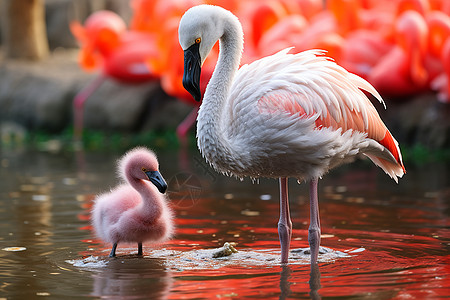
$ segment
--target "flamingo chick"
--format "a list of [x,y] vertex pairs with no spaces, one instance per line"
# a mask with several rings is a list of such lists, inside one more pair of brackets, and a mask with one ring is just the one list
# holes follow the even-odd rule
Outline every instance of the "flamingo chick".
[[142,243],[148,241],[155,242],[161,242],[170,238],[174,229],[171,209],[167,206],[165,193],[167,184],[158,170],[158,163],[156,155],[151,151],[140,146],[128,152],[119,160],[118,167],[119,176],[126,182],[117,186],[110,192],[97,196],[92,213],[92,223],[96,233],[102,240],[114,244],[109,257],[114,257],[119,242],[129,243],[138,242],[138,255],[142,255]]
[[218,6],[202,5],[189,9],[179,22],[179,41],[185,55],[185,66],[183,84],[196,100],[201,100],[199,81],[202,64],[215,43],[219,39],[220,50],[217,65],[206,89],[197,119],[197,132],[198,146],[203,156],[217,171],[242,178],[247,176],[255,178],[261,177],[280,178],[280,217],[278,228],[281,247],[281,263],[287,263],[292,230],[287,191],[287,177],[293,177],[301,181],[310,181],[310,193],[311,221],[308,238],[311,250],[311,264],[316,264],[320,242],[320,227],[317,192],[318,179],[334,167],[352,161],[355,157],[364,154],[396,181],[405,173],[398,144],[385,126],[371,102],[360,89],[368,91],[384,104],[379,94],[367,81],[347,71],[323,55],[323,51],[317,50],[306,51],[298,54],[289,54],[289,48],[244,66],[238,70],[243,48],[243,31],[239,20],[230,12]]

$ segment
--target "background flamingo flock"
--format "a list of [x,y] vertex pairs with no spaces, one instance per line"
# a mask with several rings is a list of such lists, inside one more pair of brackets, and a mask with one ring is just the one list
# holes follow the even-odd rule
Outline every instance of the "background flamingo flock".
[[[440,102],[450,102],[450,2],[445,0],[294,0],[248,0],[244,1],[232,0],[225,1],[219,0],[130,0],[133,15],[127,27],[118,15],[112,18],[111,13],[97,12],[82,25],[74,21],[71,28],[81,46],[80,63],[85,70],[101,69],[103,76],[130,83],[158,80],[166,93],[194,106],[192,113],[177,130],[180,136],[184,136],[196,119],[198,105],[182,86],[183,66],[183,52],[178,45],[177,34],[178,24],[183,13],[192,6],[203,4],[219,5],[232,12],[241,20],[244,29],[245,43],[242,63],[246,64],[293,45],[292,54],[311,49],[324,49],[339,65],[369,81],[381,95],[390,99],[402,99],[417,93],[435,91]],[[212,73],[218,53],[217,45],[202,68],[201,89],[203,93]],[[75,105],[79,108],[83,102],[78,96]],[[88,96],[95,84],[83,93]],[[89,30],[93,25],[103,30]]]

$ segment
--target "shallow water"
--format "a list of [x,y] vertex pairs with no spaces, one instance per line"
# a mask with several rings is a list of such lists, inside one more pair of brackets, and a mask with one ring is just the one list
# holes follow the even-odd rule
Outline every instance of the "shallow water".
[[[111,247],[102,243],[93,235],[89,222],[89,211],[96,194],[107,190],[116,184],[115,161],[122,153],[52,153],[14,149],[1,149],[0,194],[0,299],[18,299],[113,298],[119,296],[124,299],[171,299],[252,298],[275,299],[440,299],[450,297],[449,262],[450,226],[449,215],[450,191],[448,165],[438,164],[407,167],[408,173],[397,185],[379,169],[366,162],[340,167],[319,182],[319,197],[322,228],[322,246],[329,248],[328,252],[319,256],[319,268],[311,270],[308,256],[298,250],[307,246],[307,232],[309,221],[308,191],[306,185],[290,181],[290,194],[293,229],[290,265],[280,266],[277,228],[278,214],[278,183],[274,180],[262,180],[257,184],[224,177],[212,171],[193,148],[189,154],[158,150],[162,174],[169,183],[169,195],[176,214],[177,233],[173,240],[158,246],[144,245],[144,258],[136,256],[136,245],[119,245],[116,258],[107,258]],[[211,257],[226,242],[234,242],[238,252],[222,258]]]

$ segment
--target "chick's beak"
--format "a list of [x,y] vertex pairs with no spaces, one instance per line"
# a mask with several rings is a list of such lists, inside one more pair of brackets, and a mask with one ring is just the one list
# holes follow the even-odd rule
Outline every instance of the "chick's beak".
[[195,43],[184,51],[184,64],[183,87],[193,96],[196,101],[200,101],[201,99],[200,83],[201,65],[201,60],[199,50],[199,43]]
[[165,192],[167,188],[167,184],[163,177],[162,176],[159,171],[148,171],[144,173],[147,175],[147,176],[150,182],[152,182],[158,189],[161,193],[165,193]]

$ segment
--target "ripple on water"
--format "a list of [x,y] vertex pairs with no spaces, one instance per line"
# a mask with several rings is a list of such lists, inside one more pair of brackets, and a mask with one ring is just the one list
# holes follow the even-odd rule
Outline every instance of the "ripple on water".
[[103,258],[101,258],[97,256],[90,256],[83,259],[70,260],[66,260],[65,262],[72,265],[76,267],[90,269],[96,269],[106,267],[108,263],[108,261]]
[[[205,249],[198,249],[183,251],[166,248],[148,251],[148,255],[143,258],[161,259],[166,268],[177,271],[192,270],[216,270],[225,267],[238,267],[243,268],[262,267],[274,267],[280,265],[280,249],[244,249],[227,256],[215,258],[213,257],[216,252],[224,248]],[[321,247],[318,262],[323,263],[333,262],[338,259],[352,257],[352,255],[365,250],[364,248],[352,249],[341,251],[331,249],[325,247]],[[106,267],[110,258],[106,257],[92,256],[83,259],[73,260],[66,260],[66,262],[76,267],[90,269],[96,269]],[[289,265],[305,265],[310,264],[310,255],[307,247],[298,249],[293,249],[290,256]],[[125,254],[116,258],[134,258],[137,256]],[[135,251],[131,247],[130,252]]]

